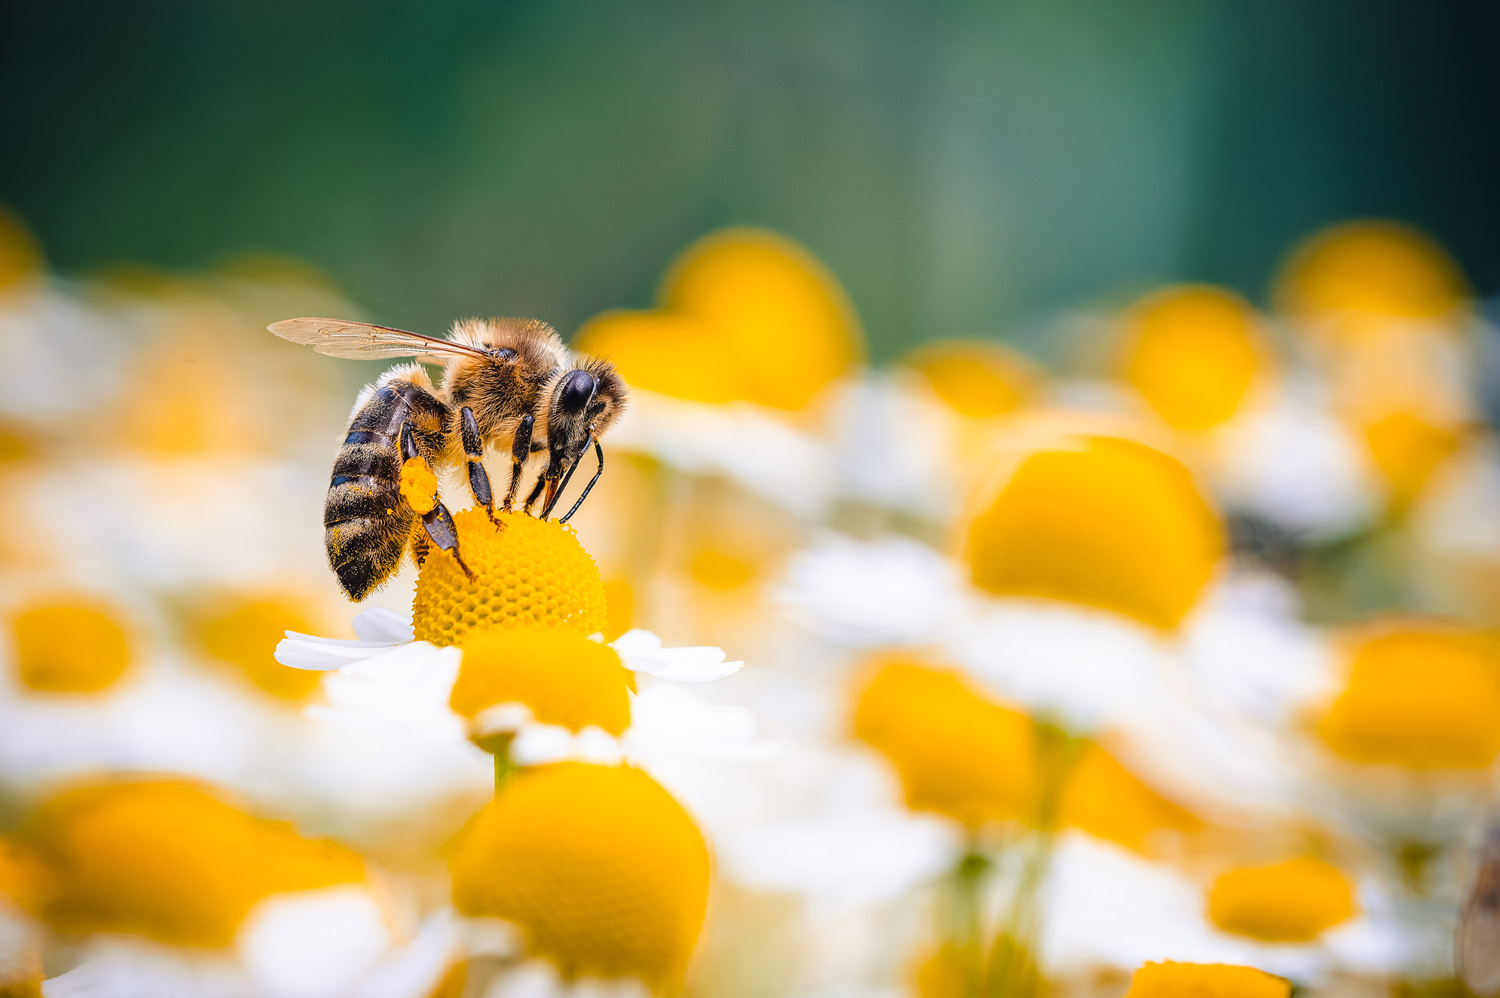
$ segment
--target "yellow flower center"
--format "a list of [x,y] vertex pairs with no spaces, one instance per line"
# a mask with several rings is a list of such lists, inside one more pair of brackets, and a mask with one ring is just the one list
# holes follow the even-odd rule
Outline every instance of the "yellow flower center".
[[995,344],[980,342],[951,341],[933,344],[919,349],[906,359],[906,364],[921,376],[936,395],[947,405],[962,416],[978,419],[992,418],[1013,412],[1029,402],[1036,392],[1040,377],[1034,366],[1019,354]]
[[40,911],[52,888],[51,879],[44,865],[28,850],[14,842],[0,839],[0,901],[6,901],[23,910],[34,913]]
[[1358,762],[1396,765],[1417,769],[1475,769],[1490,766],[1500,754],[1500,653],[1489,635],[1435,622],[1397,620],[1376,624],[1351,636],[1348,642],[1349,671],[1346,685],[1317,722],[1317,734],[1336,755]]
[[1290,998],[1291,983],[1253,968],[1220,964],[1196,964],[1167,962],[1155,963],[1144,964],[1134,975],[1126,998]]
[[880,663],[857,697],[853,721],[854,734],[886,756],[900,776],[910,808],[947,815],[971,827],[1028,815],[1033,801],[1035,753],[1031,720],[1023,713],[987,699],[969,686],[957,672],[909,660],[891,659]]
[[228,945],[251,907],[268,895],[363,880],[364,868],[358,856],[330,842],[304,839],[287,823],[260,819],[243,812],[208,789],[184,780],[107,783],[64,792],[40,806],[24,832],[55,876],[56,888],[44,910],[50,924],[65,932],[112,932],[140,934],[173,944],[214,947]]
[[1062,599],[1121,613],[1161,629],[1174,628],[1193,605],[1225,550],[1224,531],[1212,508],[1197,489],[1188,470],[1169,455],[1130,440],[1095,436],[1078,438],[1070,449],[1040,450],[1025,457],[989,503],[968,526],[966,557],[974,584],[992,594]]
[[417,514],[424,515],[431,511],[437,505],[437,487],[436,478],[424,459],[420,457],[413,457],[404,462],[401,470],[400,491],[402,495]]
[[1212,886],[1209,899],[1209,917],[1222,930],[1268,942],[1310,942],[1326,930],[1352,917],[1355,911],[1354,888],[1338,868],[1313,857],[1300,857],[1278,863],[1232,870],[1221,875]]
[[1176,429],[1187,431],[1205,430],[1225,422],[1237,412],[1256,379],[1265,373],[1270,355],[1251,306],[1233,294],[1210,286],[1186,286],[1167,289],[1143,300],[1129,317],[1125,363],[1125,376],[1163,420]]
[[1312,236],[1292,254],[1278,282],[1279,305],[1296,316],[1318,318],[1341,313],[1370,313],[1407,318],[1441,318],[1461,307],[1468,295],[1467,283],[1457,265],[1440,246],[1416,230],[1391,222],[1363,221],[1337,225]]
[[462,644],[469,633],[517,627],[563,629],[585,636],[606,631],[609,625],[603,584],[596,564],[579,543],[571,527],[520,513],[496,513],[502,527],[496,528],[482,509],[474,508],[454,514],[462,558],[476,577],[471,581],[448,552],[432,549],[421,566],[413,608],[415,638],[443,646]]
[[316,629],[290,602],[276,597],[249,594],[228,597],[190,618],[189,625],[192,637],[205,655],[237,666],[251,682],[266,693],[289,700],[301,700],[318,688],[322,675],[315,671],[290,668],[279,664],[274,657],[275,648],[287,630],[310,633]]
[[863,354],[862,334],[852,307],[835,278],[801,246],[773,233],[751,229],[733,229],[711,234],[688,248],[675,262],[664,283],[660,299],[665,310],[707,322],[722,339],[732,364],[728,373],[738,381],[744,399],[775,409],[801,410],[830,382],[853,369]]
[[82,693],[102,691],[115,683],[127,670],[131,657],[126,629],[112,609],[85,599],[32,604],[16,613],[12,620],[16,670],[21,684],[37,692]]
[[701,833],[681,806],[646,774],[636,768],[564,763],[522,772],[472,821],[450,860],[455,906],[465,915],[503,918],[522,927],[532,951],[551,960],[565,976],[635,977],[654,987],[668,989],[682,976],[702,927],[709,888],[709,854]]
[[621,735],[630,723],[629,676],[615,651],[606,645],[569,631],[519,628],[470,635],[464,642],[462,664],[450,698],[450,706],[460,714],[471,719],[490,706],[512,702],[526,705],[538,722],[566,726],[574,732],[592,724],[613,735]]

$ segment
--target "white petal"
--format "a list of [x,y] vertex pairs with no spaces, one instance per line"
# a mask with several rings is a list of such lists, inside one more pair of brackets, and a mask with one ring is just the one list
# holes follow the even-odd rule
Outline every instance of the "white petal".
[[380,908],[364,886],[345,885],[322,890],[297,892],[269,897],[252,908],[236,938],[236,947],[247,970],[267,998],[323,998],[345,994],[392,945]]
[[812,547],[794,557],[775,596],[801,624],[826,639],[859,647],[875,647],[919,642],[930,639],[963,606],[964,596],[957,567],[933,549],[910,539],[891,536],[867,543],[831,533],[819,538]]
[[516,732],[533,720],[533,714],[530,708],[524,704],[516,702],[508,702],[494,705],[483,710],[470,721],[469,728],[471,735],[485,735],[508,732]]
[[248,978],[240,966],[217,951],[206,951],[166,946],[135,938],[98,937],[88,942],[79,966],[42,984],[44,998],[262,998],[260,990]]
[[654,633],[641,629],[632,629],[611,644],[627,669],[673,682],[692,683],[712,682],[732,675],[743,667],[743,661],[725,661],[726,655],[722,649],[710,646],[664,648],[660,639]]
[[449,968],[461,955],[461,932],[455,914],[450,910],[443,910],[426,919],[415,938],[387,953],[356,986],[350,998],[425,998],[433,993]]
[[733,830],[722,836],[717,848],[728,875],[740,883],[764,889],[809,894],[834,903],[853,904],[887,901],[899,897],[916,884],[938,877],[951,866],[960,849],[959,834],[940,818],[892,810],[868,810],[777,822]]
[[383,607],[372,607],[355,616],[352,622],[352,627],[359,638],[365,641],[389,643],[402,643],[414,640],[414,633],[412,621],[395,610]]
[[586,727],[574,737],[573,757],[581,761],[606,765],[617,765],[622,761],[623,751],[619,740],[596,726],[591,725]]
[[278,643],[275,653],[276,662],[288,667],[316,671],[336,670],[354,662],[370,658],[400,646],[401,642],[333,639],[287,631],[285,638]]
[[375,726],[395,726],[441,739],[465,740],[464,723],[447,705],[458,674],[461,652],[456,648],[439,648],[423,641],[395,647],[378,656],[358,661],[325,677],[324,684],[328,707],[312,706],[306,712],[309,717]]
[[517,765],[526,766],[544,765],[569,759],[573,753],[573,734],[565,727],[547,724],[532,724],[522,728],[510,746],[510,757]]

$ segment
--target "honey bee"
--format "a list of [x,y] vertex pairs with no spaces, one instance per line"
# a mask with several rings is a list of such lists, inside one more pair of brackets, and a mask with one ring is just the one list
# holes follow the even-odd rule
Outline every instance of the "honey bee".
[[[468,319],[457,322],[445,340],[383,326],[323,318],[294,318],[270,324],[271,333],[329,356],[354,359],[416,358],[387,371],[359,394],[334,464],[324,512],[325,550],[344,593],[357,602],[389,579],[410,547],[421,562],[430,545],[452,554],[467,575],[453,518],[434,491],[414,508],[401,481],[414,458],[430,472],[464,465],[473,500],[494,519],[494,495],[483,461],[487,447],[508,449],[512,463],[502,508],[511,510],[533,455],[546,454],[522,508],[529,514],[540,498],[540,517],[548,518],[591,444],[597,457],[597,470],[560,522],[566,522],[581,505],[604,470],[600,439],[622,413],[629,395],[622,379],[609,362],[571,353],[550,325],[533,319]],[[440,383],[435,386],[422,364],[443,365]]]

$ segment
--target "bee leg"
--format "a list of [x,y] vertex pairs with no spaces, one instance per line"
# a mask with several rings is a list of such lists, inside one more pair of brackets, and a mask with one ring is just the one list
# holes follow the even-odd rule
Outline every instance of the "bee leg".
[[460,409],[460,438],[467,462],[468,479],[473,498],[484,508],[492,523],[499,525],[495,518],[492,490],[486,470],[482,462],[483,444],[476,421],[470,408],[465,406]]
[[566,514],[559,519],[559,523],[567,523],[580,507],[602,475],[604,462],[602,447],[597,440],[594,440],[594,447],[598,463],[596,471],[576,501]]
[[539,476],[535,485],[525,502],[524,507],[525,512],[529,514],[532,507],[541,495],[545,484],[545,476]]
[[459,553],[456,527],[450,514],[442,503],[438,502],[428,513],[421,515],[426,534],[435,546],[451,553],[460,568],[471,582],[475,580],[476,576],[463,560]]
[[[467,577],[473,582],[475,576],[459,554],[457,530],[450,513],[434,493],[432,507],[420,515],[427,536],[437,548],[450,552]],[[410,422],[403,422],[400,436],[400,444],[403,461],[421,457]]]
[[509,485],[503,507],[508,511],[513,507],[523,465],[529,455],[534,424],[534,415],[528,414],[522,418],[515,432],[512,444],[512,465]]

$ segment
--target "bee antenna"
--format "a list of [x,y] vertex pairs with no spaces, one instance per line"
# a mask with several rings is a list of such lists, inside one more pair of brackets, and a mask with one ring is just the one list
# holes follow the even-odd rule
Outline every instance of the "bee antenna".
[[573,505],[565,515],[559,519],[559,523],[566,523],[578,510],[602,474],[604,461],[602,447],[596,438],[594,442],[594,447],[597,458],[598,465],[595,473]]

